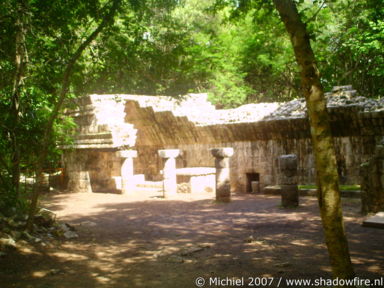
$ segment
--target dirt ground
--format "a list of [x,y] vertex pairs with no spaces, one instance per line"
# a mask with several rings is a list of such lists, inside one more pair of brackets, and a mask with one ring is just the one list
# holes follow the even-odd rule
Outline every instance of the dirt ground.
[[[244,287],[252,287],[249,277],[273,277],[273,281],[258,287],[286,287],[286,279],[308,278],[331,278],[328,257],[323,238],[316,198],[302,196],[299,209],[284,209],[280,207],[280,197],[261,195],[235,195],[229,204],[214,203],[212,194],[192,196],[185,194],[167,200],[145,195],[135,197],[122,195],[93,193],[89,194],[55,194],[45,200],[45,206],[57,213],[59,219],[74,226],[79,237],[73,239],[53,242],[44,246],[40,244],[0,258],[0,287],[62,288],[125,287],[197,287],[195,283],[197,277],[204,277],[206,287],[236,287],[236,279],[244,279]],[[363,278],[376,279],[384,276],[384,230],[361,227],[362,217],[359,213],[360,205],[359,200],[343,199],[345,220],[352,258],[357,276]],[[219,279],[230,279],[234,282],[210,282]],[[252,284],[260,284],[258,278]]]

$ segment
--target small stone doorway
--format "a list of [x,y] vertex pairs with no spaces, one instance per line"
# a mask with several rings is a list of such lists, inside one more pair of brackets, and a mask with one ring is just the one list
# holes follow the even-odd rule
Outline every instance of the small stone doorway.
[[[256,193],[259,191],[252,191],[255,189],[252,189],[252,182],[256,182],[260,183],[260,174],[258,173],[246,173],[246,177],[247,181],[246,186],[246,193]],[[259,188],[259,185],[256,187]]]

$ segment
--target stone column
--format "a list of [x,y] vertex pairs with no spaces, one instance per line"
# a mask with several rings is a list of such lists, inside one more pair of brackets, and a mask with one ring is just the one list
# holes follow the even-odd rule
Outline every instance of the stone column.
[[230,147],[226,147],[224,148],[215,148],[211,149],[211,154],[215,157],[216,179],[216,200],[220,202],[230,202],[230,171],[229,158],[233,156],[234,150]]
[[281,155],[279,158],[279,184],[281,187],[282,207],[297,207],[299,204],[299,198],[297,178],[297,156],[294,154],[289,154],[287,155]]
[[134,192],[135,188],[134,171],[133,162],[133,158],[137,158],[137,151],[135,150],[123,150],[118,152],[119,156],[124,159],[121,168],[121,178],[122,190],[122,194],[131,194]]
[[176,166],[176,157],[178,157],[180,153],[180,149],[166,149],[164,150],[158,150],[158,153],[161,158],[165,159],[164,163],[163,174],[163,194],[165,198],[170,195],[175,195],[177,192]]
[[88,153],[80,150],[76,150],[71,152],[66,152],[67,157],[66,164],[68,176],[68,184],[67,189],[72,192],[79,193],[77,192],[86,193],[91,193],[92,190],[89,173],[86,167],[86,163],[88,159]]

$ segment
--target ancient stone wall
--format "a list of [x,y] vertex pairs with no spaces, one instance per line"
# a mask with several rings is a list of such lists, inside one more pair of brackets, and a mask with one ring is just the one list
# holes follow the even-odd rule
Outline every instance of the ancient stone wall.
[[[280,155],[295,153],[298,157],[298,167],[299,183],[304,184],[315,183],[315,177],[314,158],[312,152],[312,146],[309,138],[303,139],[294,139],[264,140],[251,142],[249,141],[226,143],[222,143],[223,147],[232,146],[236,152],[231,159],[232,185],[233,190],[245,192],[251,188],[249,181],[254,180],[258,180],[261,187],[277,184],[277,159]],[[371,138],[353,137],[339,137],[335,138],[335,144],[339,167],[340,179],[343,184],[354,184],[359,183],[359,168],[360,164],[368,159],[371,154],[370,148],[364,145],[375,141]],[[183,151],[181,164],[185,167],[213,167],[214,163],[214,159],[209,155],[209,149],[218,145],[212,144],[194,144],[192,145],[180,145],[176,147]],[[258,178],[253,180],[252,176]]]
[[360,167],[361,176],[362,206],[362,211],[364,214],[371,213],[376,213],[384,210],[384,146],[381,140],[381,143],[375,147],[374,154],[368,161],[363,163]]
[[[233,147],[235,152],[230,161],[232,177],[231,190],[250,191],[250,181],[259,181],[261,186],[276,184],[277,166],[277,157],[284,154],[294,154],[298,155],[299,183],[315,183],[315,174],[308,120],[305,113],[305,104],[303,100],[295,100],[285,104],[270,103],[245,105],[236,109],[216,110],[206,99],[205,95],[193,95],[180,102],[168,97],[159,97],[128,95],[91,95],[83,99],[79,109],[69,112],[75,119],[78,124],[78,135],[72,148],[76,151],[82,151],[78,157],[66,157],[69,170],[79,166],[76,161],[84,161],[84,157],[90,159],[80,167],[88,170],[93,188],[97,190],[116,190],[115,178],[120,176],[121,159],[116,156],[116,150],[136,149],[139,155],[134,161],[135,174],[145,174],[147,180],[160,180],[163,162],[158,155],[158,149],[181,149],[181,155],[177,159],[176,167],[214,167],[214,159],[208,150],[217,147]],[[369,101],[362,97],[356,98],[353,91],[334,90],[335,97],[328,99],[332,131],[334,135],[340,174],[342,183],[358,184],[359,167],[361,163],[367,161],[372,154],[378,138],[384,134],[384,112],[382,103]]]
[[[90,149],[83,149],[81,150],[71,150],[65,151],[64,155],[66,172],[69,178],[69,185],[68,189],[75,192],[118,192],[120,177],[121,159],[117,155],[115,151]],[[90,182],[90,187],[85,187],[85,184],[77,185],[75,183],[80,180],[70,181],[76,178],[77,179],[84,178],[85,172]],[[92,191],[88,191],[89,188]]]

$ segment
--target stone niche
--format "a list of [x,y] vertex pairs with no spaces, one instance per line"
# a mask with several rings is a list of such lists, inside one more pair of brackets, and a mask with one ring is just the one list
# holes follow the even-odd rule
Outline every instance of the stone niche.
[[246,192],[249,193],[259,193],[260,191],[260,174],[255,172],[247,172],[246,175]]

